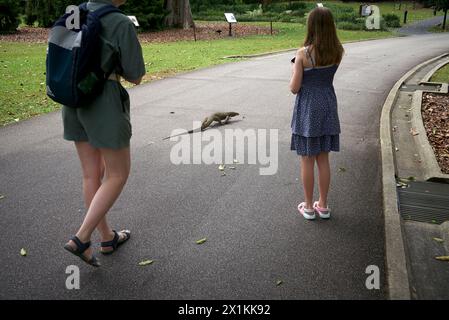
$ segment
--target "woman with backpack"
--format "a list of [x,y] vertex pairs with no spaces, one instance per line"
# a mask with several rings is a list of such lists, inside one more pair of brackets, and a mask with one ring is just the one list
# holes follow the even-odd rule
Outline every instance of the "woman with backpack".
[[[117,232],[111,228],[107,220],[106,215],[121,193],[126,183],[130,170],[130,144],[131,132],[129,95],[120,82],[121,77],[136,85],[140,84],[145,72],[145,67],[141,49],[134,26],[130,19],[122,13],[114,12],[101,17],[101,67],[105,72],[112,71],[101,92],[91,101],[81,108],[72,108],[64,106],[62,112],[64,128],[64,139],[74,141],[81,164],[83,179],[83,190],[85,206],[87,210],[83,223],[74,237],[63,248],[79,257],[87,263],[96,267],[100,266],[99,260],[95,257],[90,246],[93,232],[98,229],[101,240],[101,253],[106,254],[112,253],[122,244],[130,238],[130,230],[124,230]],[[87,9],[94,12],[106,5],[113,5],[118,7],[126,2],[126,0],[90,0],[87,5]]]

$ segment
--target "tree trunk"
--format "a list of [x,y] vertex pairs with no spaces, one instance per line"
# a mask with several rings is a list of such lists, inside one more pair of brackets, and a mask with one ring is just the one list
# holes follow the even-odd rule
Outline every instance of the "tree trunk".
[[169,27],[175,27],[180,28],[187,29],[194,26],[194,24],[189,0],[164,0],[164,7],[169,13],[165,20],[165,25]]
[[445,30],[446,26],[446,21],[448,9],[446,9],[445,12],[443,21],[442,25],[442,29]]

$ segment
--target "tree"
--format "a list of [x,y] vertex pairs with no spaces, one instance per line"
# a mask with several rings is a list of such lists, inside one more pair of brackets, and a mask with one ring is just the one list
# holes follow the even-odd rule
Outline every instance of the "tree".
[[51,27],[57,19],[65,13],[65,10],[68,5],[76,5],[80,4],[83,0],[44,0],[46,1],[38,0],[26,0],[25,12],[26,24],[31,25],[37,21],[40,27]]
[[168,11],[164,9],[164,0],[128,0],[124,6],[120,8],[127,14],[136,16],[140,25],[140,30],[158,30],[164,28],[164,20],[168,13]]
[[194,24],[189,0],[164,0],[164,9],[169,12],[165,19],[165,25],[169,27],[175,27],[180,28],[187,29],[194,26]]
[[444,12],[444,17],[442,25],[442,29],[445,30],[446,24],[447,13],[449,9],[449,0],[435,0],[435,4],[436,10],[443,10]]
[[11,32],[15,31],[19,24],[19,20],[18,17],[21,10],[21,5],[19,1],[13,0],[0,0],[0,32]]

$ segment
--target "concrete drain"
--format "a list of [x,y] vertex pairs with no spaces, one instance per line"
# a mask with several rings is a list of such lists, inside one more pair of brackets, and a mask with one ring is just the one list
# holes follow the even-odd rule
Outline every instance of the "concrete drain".
[[440,224],[446,221],[449,221],[449,184],[443,183],[413,181],[408,183],[408,187],[404,188],[398,188],[399,213],[404,220],[409,220],[428,223]]

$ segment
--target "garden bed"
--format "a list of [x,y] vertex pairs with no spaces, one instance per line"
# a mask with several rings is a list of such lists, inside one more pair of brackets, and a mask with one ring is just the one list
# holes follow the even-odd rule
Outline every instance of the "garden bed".
[[443,173],[449,174],[449,94],[424,93],[422,103],[422,116],[428,139],[433,149],[439,165]]
[[[194,36],[193,29],[167,29],[167,30],[151,32],[145,32],[139,33],[139,39],[145,43],[159,43],[172,42],[186,40],[194,40]],[[44,28],[24,27],[19,29],[16,33],[0,35],[0,41],[37,43],[46,43],[48,39],[49,29]],[[202,22],[200,23],[196,22],[196,36],[197,40],[214,40],[228,37],[229,31],[229,25],[225,22]],[[232,33],[234,37],[240,37],[256,35],[267,35],[271,34],[270,27],[266,26],[261,26],[253,24],[241,24],[239,23],[232,26]],[[273,30],[273,34],[277,34],[278,30]]]

